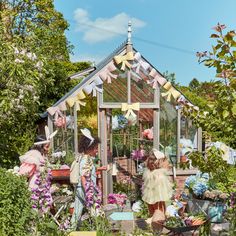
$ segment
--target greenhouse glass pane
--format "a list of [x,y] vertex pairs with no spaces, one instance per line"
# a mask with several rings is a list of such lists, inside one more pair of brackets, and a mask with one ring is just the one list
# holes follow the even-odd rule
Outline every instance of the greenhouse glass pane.
[[136,75],[131,75],[131,101],[132,103],[136,102],[145,103],[154,103],[154,91],[155,91],[144,79],[134,76]]
[[193,125],[192,121],[182,116],[181,119],[180,139],[180,156],[182,156],[187,155],[185,154],[193,151],[193,150],[197,150],[198,143],[197,136],[197,128]]
[[72,115],[69,111],[68,111],[63,114],[66,119],[66,125],[64,126],[59,127],[56,125],[55,124],[55,119],[53,120],[54,124],[53,128],[54,132],[56,130],[58,131],[56,135],[54,137],[54,152],[60,152],[64,151],[66,152],[66,156],[59,160],[51,160],[50,161],[55,164],[55,163],[59,163],[57,162],[60,161],[61,164],[65,163],[70,164],[74,157],[74,119]]
[[127,102],[128,97],[127,92],[127,78],[126,74],[120,74],[117,79],[112,79],[110,84],[106,80],[103,84],[103,102],[106,103],[116,103]]
[[176,159],[177,151],[177,112],[174,105],[166,101],[166,99],[162,98],[160,100],[160,150],[165,153],[166,156],[173,160]]

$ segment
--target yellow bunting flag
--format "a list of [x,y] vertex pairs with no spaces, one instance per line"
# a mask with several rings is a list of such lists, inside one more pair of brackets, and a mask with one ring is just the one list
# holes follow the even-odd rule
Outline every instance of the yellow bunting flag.
[[125,66],[128,66],[126,67],[131,68],[131,64],[127,61],[131,61],[135,59],[134,58],[133,52],[128,52],[127,54],[123,56],[119,55],[114,57],[114,61],[119,65],[121,63],[122,63],[121,70],[125,70]]
[[76,96],[68,98],[66,101],[69,106],[70,107],[74,107],[72,106],[76,103],[77,110],[80,110],[80,106],[85,106],[86,103],[82,101],[80,101],[86,97],[82,90],[81,90]]
[[160,94],[164,97],[167,97],[167,101],[169,102],[171,101],[171,97],[173,97],[176,101],[181,95],[181,93],[174,88],[171,84],[172,83],[168,82],[162,87],[164,88],[168,91],[164,93],[162,93]]
[[126,115],[124,116],[128,119],[130,115],[134,117],[136,117],[136,115],[133,110],[139,111],[140,109],[140,103],[136,103],[130,104],[126,103],[122,103],[122,105],[121,110],[123,111],[127,111]]

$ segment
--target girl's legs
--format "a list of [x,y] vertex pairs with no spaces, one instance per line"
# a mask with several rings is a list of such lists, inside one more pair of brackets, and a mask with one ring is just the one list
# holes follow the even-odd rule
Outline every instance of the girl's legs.
[[161,202],[157,202],[157,209],[159,209],[161,211],[165,214],[166,210],[166,206],[164,201],[159,201]]
[[148,204],[148,208],[150,216],[152,217],[155,211],[156,209],[157,211],[157,209],[161,211],[165,214],[166,210],[166,206],[164,201],[159,201],[161,202],[157,202],[154,204]]
[[73,229],[76,229],[78,225],[78,223],[82,215],[82,213],[84,206],[85,200],[84,202],[85,195],[84,197],[84,192],[81,186],[77,186],[75,197],[74,211],[71,219],[71,224]]
[[154,206],[156,204],[148,204],[148,208],[150,217],[152,217],[155,211]]

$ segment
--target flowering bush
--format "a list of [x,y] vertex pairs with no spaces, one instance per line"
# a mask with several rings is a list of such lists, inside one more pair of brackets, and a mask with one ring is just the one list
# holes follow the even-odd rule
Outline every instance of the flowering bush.
[[113,130],[117,130],[124,129],[128,124],[128,120],[123,116],[125,115],[119,114],[121,115],[117,115],[113,117],[112,118],[112,128]]
[[225,200],[228,198],[228,194],[224,193],[221,191],[213,188],[210,183],[210,178],[208,173],[200,173],[200,172],[195,175],[194,177],[193,175],[188,177],[185,182],[185,187],[189,189],[189,191],[193,193],[196,197],[212,200],[224,201]]
[[36,209],[40,214],[41,215],[48,213],[51,207],[53,202],[51,193],[50,189],[51,185],[51,181],[52,177],[50,169],[49,169],[43,174],[38,174],[36,179],[34,183],[38,186],[36,188],[32,189],[32,194],[31,198],[33,203],[32,208]]
[[132,159],[138,161],[142,161],[145,155],[145,150],[144,149],[140,149],[138,150],[133,150],[131,154]]
[[18,176],[5,170],[5,169],[0,168],[0,235],[29,235],[29,226],[31,221],[32,211],[30,197],[30,193],[27,182],[26,183],[26,178],[22,176]]
[[108,195],[108,203],[111,204],[117,204],[119,206],[123,207],[125,205],[127,198],[126,194],[116,194],[112,193]]
[[148,139],[151,140],[153,139],[153,127],[149,129],[145,129],[142,133],[143,137]]
[[203,194],[208,188],[208,187],[207,183],[203,182],[197,182],[193,185],[192,189],[194,194],[197,196],[201,197]]

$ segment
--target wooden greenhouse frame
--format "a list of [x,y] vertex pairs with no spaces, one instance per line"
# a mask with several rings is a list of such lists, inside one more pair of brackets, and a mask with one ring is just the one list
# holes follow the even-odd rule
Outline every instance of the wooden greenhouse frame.
[[[74,97],[87,86],[94,82],[98,78],[100,73],[111,63],[113,62],[115,56],[119,56],[123,57],[130,52],[134,54],[138,52],[132,45],[130,35],[131,31],[129,27],[128,34],[128,40],[119,47],[104,60],[95,67],[87,71],[90,74],[87,76],[70,91],[51,107],[57,109],[57,108],[61,109],[63,106],[65,109],[66,102],[68,98]],[[108,164],[107,149],[107,111],[114,109],[121,109],[123,101],[121,102],[105,102],[103,98],[103,84],[99,84],[100,91],[96,89],[98,122],[98,135],[101,139],[101,143],[99,149],[99,155],[103,166]],[[153,147],[159,149],[160,143],[160,114],[161,110],[160,107],[161,85],[157,83],[157,85],[154,89],[154,98],[152,102],[139,102],[140,109],[153,109]],[[107,170],[103,176],[103,199],[105,203],[106,201],[108,193],[112,192],[112,180],[111,171]],[[78,115],[77,113],[78,109],[76,101],[72,107],[74,123],[74,151],[75,155],[78,154],[78,128],[77,121]],[[176,154],[178,162],[180,158],[181,114],[181,108],[176,111],[177,115],[176,123],[177,129],[176,131],[177,141],[176,145],[177,149]],[[132,104],[131,83],[133,71],[132,72],[132,67],[126,67],[125,72],[127,75],[127,99],[124,103]],[[202,138],[201,129],[198,127],[197,134],[197,150],[201,152],[202,146]],[[53,132],[53,125],[54,115],[47,112],[45,112],[44,116],[48,116],[48,125],[50,132]],[[142,56],[141,55],[141,60],[146,63],[157,72],[159,76],[164,77],[161,73]],[[78,75],[73,75],[74,77],[81,76],[79,72]],[[147,73],[145,79],[150,77]]]

